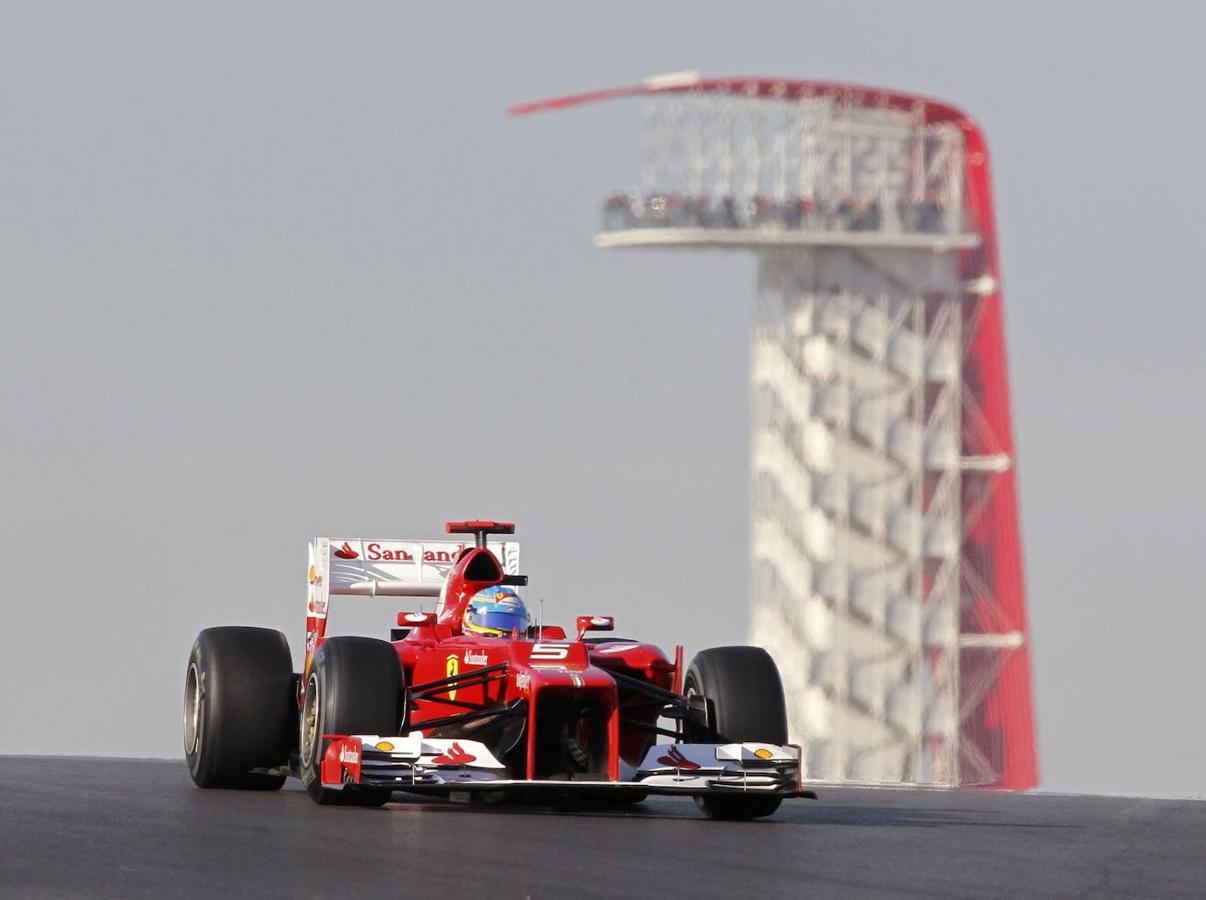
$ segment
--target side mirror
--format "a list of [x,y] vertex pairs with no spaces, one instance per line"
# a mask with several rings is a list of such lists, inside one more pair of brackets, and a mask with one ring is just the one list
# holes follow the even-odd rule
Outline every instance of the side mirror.
[[576,622],[578,632],[576,640],[581,641],[586,633],[590,631],[610,631],[614,630],[614,617],[610,616],[578,616]]
[[400,627],[431,627],[435,625],[437,620],[437,615],[433,612],[399,612],[397,615],[397,625]]

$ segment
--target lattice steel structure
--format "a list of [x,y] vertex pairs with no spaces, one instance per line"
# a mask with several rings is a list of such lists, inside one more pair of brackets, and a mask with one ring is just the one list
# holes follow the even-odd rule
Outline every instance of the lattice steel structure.
[[642,85],[523,105],[511,111],[520,114],[627,96],[643,97],[641,185],[606,198],[598,244],[605,247],[723,247],[753,251],[759,256],[757,319],[751,354],[752,448],[751,641],[772,651],[783,674],[793,735],[806,743],[811,778],[981,785],[1012,789],[1035,787],[1037,774],[999,269],[986,143],[976,124],[960,110],[925,98],[847,85],[759,78],[705,79],[688,74],[651,79]]

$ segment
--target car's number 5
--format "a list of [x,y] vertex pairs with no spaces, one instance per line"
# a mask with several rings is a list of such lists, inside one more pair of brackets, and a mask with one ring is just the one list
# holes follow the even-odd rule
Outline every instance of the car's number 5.
[[567,658],[569,654],[569,645],[537,643],[533,647],[529,658],[534,661],[554,661],[563,660]]

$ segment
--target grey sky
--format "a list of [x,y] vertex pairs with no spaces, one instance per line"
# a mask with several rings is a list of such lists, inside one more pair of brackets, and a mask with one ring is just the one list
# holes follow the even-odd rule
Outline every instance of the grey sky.
[[605,253],[590,247],[598,199],[637,176],[637,107],[622,103],[512,123],[502,116],[509,103],[677,70],[844,79],[927,93],[963,105],[985,125],[993,154],[1003,253],[1044,787],[1054,789],[1206,796],[1199,694],[1204,678],[1203,536],[1206,372],[1198,263],[1206,249],[1206,191],[1199,171],[1206,9],[1199,5],[1042,5],[747,3],[725,9],[642,4],[430,5],[402,10],[395,4],[7,4],[0,8],[0,530],[7,637],[0,661],[0,752],[179,755],[182,664],[193,635],[204,625],[242,623],[282,627],[298,650],[303,625],[305,541],[314,534],[428,537],[450,516],[515,517],[533,586],[552,619],[615,612],[623,632],[693,649],[744,639],[747,524],[747,341],[754,263],[740,255]]

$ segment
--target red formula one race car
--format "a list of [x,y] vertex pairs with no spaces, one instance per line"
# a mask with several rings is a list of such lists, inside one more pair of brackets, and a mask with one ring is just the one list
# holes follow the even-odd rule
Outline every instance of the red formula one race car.
[[[713,817],[745,819],[772,814],[786,797],[815,796],[803,786],[800,747],[788,744],[784,698],[778,670],[766,651],[751,646],[704,649],[684,671],[681,645],[671,660],[653,644],[587,635],[614,629],[611,616],[579,615],[572,638],[561,627],[533,624],[516,589],[528,581],[517,572],[519,547],[514,541],[487,546],[487,535],[512,535],[510,523],[472,521],[447,523],[450,534],[474,535],[475,542],[319,539],[311,543],[304,670],[295,675],[287,639],[278,631],[245,627],[210,628],[199,633],[187,666],[184,715],[186,759],[198,787],[278,789],[290,774],[301,779],[316,803],[379,807],[396,791],[477,797],[496,791],[541,798],[560,805],[639,802],[651,793],[689,795]],[[339,596],[438,598],[435,612],[400,612],[390,640],[325,635],[330,599]]]

